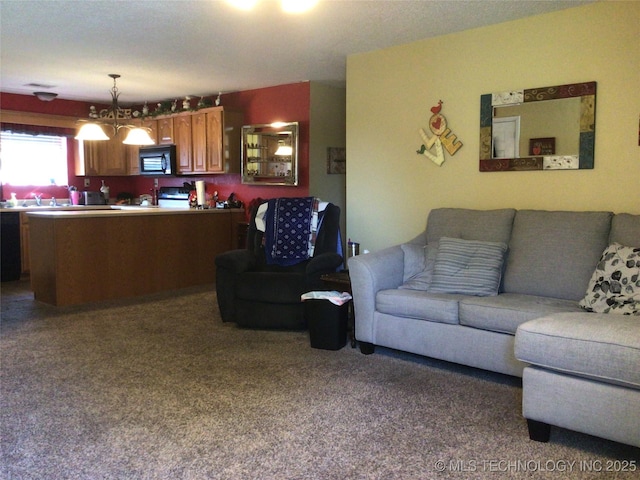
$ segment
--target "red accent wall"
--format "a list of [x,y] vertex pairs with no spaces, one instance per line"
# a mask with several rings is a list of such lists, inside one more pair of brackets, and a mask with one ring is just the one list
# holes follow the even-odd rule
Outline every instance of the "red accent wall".
[[[231,93],[222,95],[221,106],[242,110],[244,114],[244,124],[259,124],[280,121],[299,121],[299,187],[242,185],[238,174],[168,177],[159,179],[159,186],[178,186],[194,180],[205,180],[208,194],[217,191],[221,200],[225,200],[231,193],[235,193],[238,199],[248,204],[252,199],[259,197],[263,198],[307,196],[309,191],[309,129],[310,107],[310,82],[297,83]],[[63,115],[86,119],[91,103],[60,99],[56,99],[50,102],[43,102],[32,96],[4,93],[0,92],[0,107],[7,110]],[[121,192],[128,192],[136,196],[151,192],[153,188],[153,177],[88,177],[91,183],[88,190],[98,190],[103,179],[110,188],[110,194],[113,199]],[[68,198],[66,189],[62,187],[14,187],[3,185],[4,196],[8,197],[10,192],[16,192],[19,199],[30,197],[32,193],[43,193],[45,197]],[[74,176],[74,149],[77,143],[70,138],[68,155],[69,169],[69,184],[84,190],[84,177]]]

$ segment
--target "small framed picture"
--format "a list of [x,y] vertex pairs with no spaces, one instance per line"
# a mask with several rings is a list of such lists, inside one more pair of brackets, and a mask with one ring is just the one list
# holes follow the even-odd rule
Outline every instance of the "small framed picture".
[[327,174],[346,174],[346,149],[344,148],[329,147],[327,150]]
[[536,156],[555,155],[555,137],[549,137],[547,138],[534,138],[530,139],[529,144],[529,156]]

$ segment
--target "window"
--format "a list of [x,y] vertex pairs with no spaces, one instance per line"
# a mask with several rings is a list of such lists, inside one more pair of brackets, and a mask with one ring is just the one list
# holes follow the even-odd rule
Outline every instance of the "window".
[[68,184],[67,141],[66,136],[48,135],[34,135],[1,131],[0,136],[0,172],[2,183],[17,186],[25,186],[30,185],[41,186],[56,185],[63,186]]

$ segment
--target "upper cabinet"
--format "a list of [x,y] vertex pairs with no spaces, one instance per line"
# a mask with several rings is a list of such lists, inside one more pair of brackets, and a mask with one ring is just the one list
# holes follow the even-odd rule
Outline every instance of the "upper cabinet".
[[174,143],[174,117],[162,117],[157,119],[157,144],[170,144]]
[[[191,124],[191,133],[188,140],[185,135],[184,143],[191,142],[190,155],[190,161],[183,164],[182,156],[180,152],[180,160],[177,173],[184,174],[207,174],[240,173],[240,157],[241,131],[243,120],[243,114],[238,111],[226,110],[222,107],[212,107],[199,110],[190,116]],[[183,142],[175,141],[179,152]]]
[[[177,172],[188,172],[192,162],[192,114],[186,113],[170,118],[159,120],[159,132],[162,137],[159,143],[176,144],[177,166]],[[170,122],[171,127],[167,126]],[[161,134],[164,130],[165,134]]]
[[[178,157],[177,175],[237,173],[241,171],[240,164],[241,132],[243,120],[243,113],[236,111],[226,110],[222,107],[211,107],[192,112],[186,112],[131,121],[151,130],[150,136],[159,144],[175,144]],[[76,161],[76,174],[89,176],[98,175],[139,175],[138,154],[139,147],[123,145],[119,134],[107,141],[81,142]]]
[[298,185],[298,121],[289,123],[281,123],[243,126],[242,147],[242,183],[257,185],[289,185],[294,186]]
[[134,175],[139,173],[138,160],[138,147],[123,144],[122,140],[124,132],[121,133],[106,141],[78,141],[78,148],[76,151],[76,175],[83,176],[95,176],[100,175],[115,176]]

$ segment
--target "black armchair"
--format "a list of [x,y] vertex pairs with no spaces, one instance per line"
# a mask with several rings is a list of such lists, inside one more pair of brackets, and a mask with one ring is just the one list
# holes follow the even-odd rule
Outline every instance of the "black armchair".
[[330,203],[319,214],[318,228],[313,255],[292,265],[284,265],[268,261],[265,246],[265,233],[256,228],[256,214],[260,206],[256,206],[252,212],[247,235],[247,249],[229,251],[216,256],[216,287],[218,304],[223,322],[234,322],[243,327],[255,328],[300,330],[306,327],[300,295],[313,290],[327,290],[320,278],[322,274],[336,271],[343,263],[343,258],[340,254],[339,226],[340,208]]

